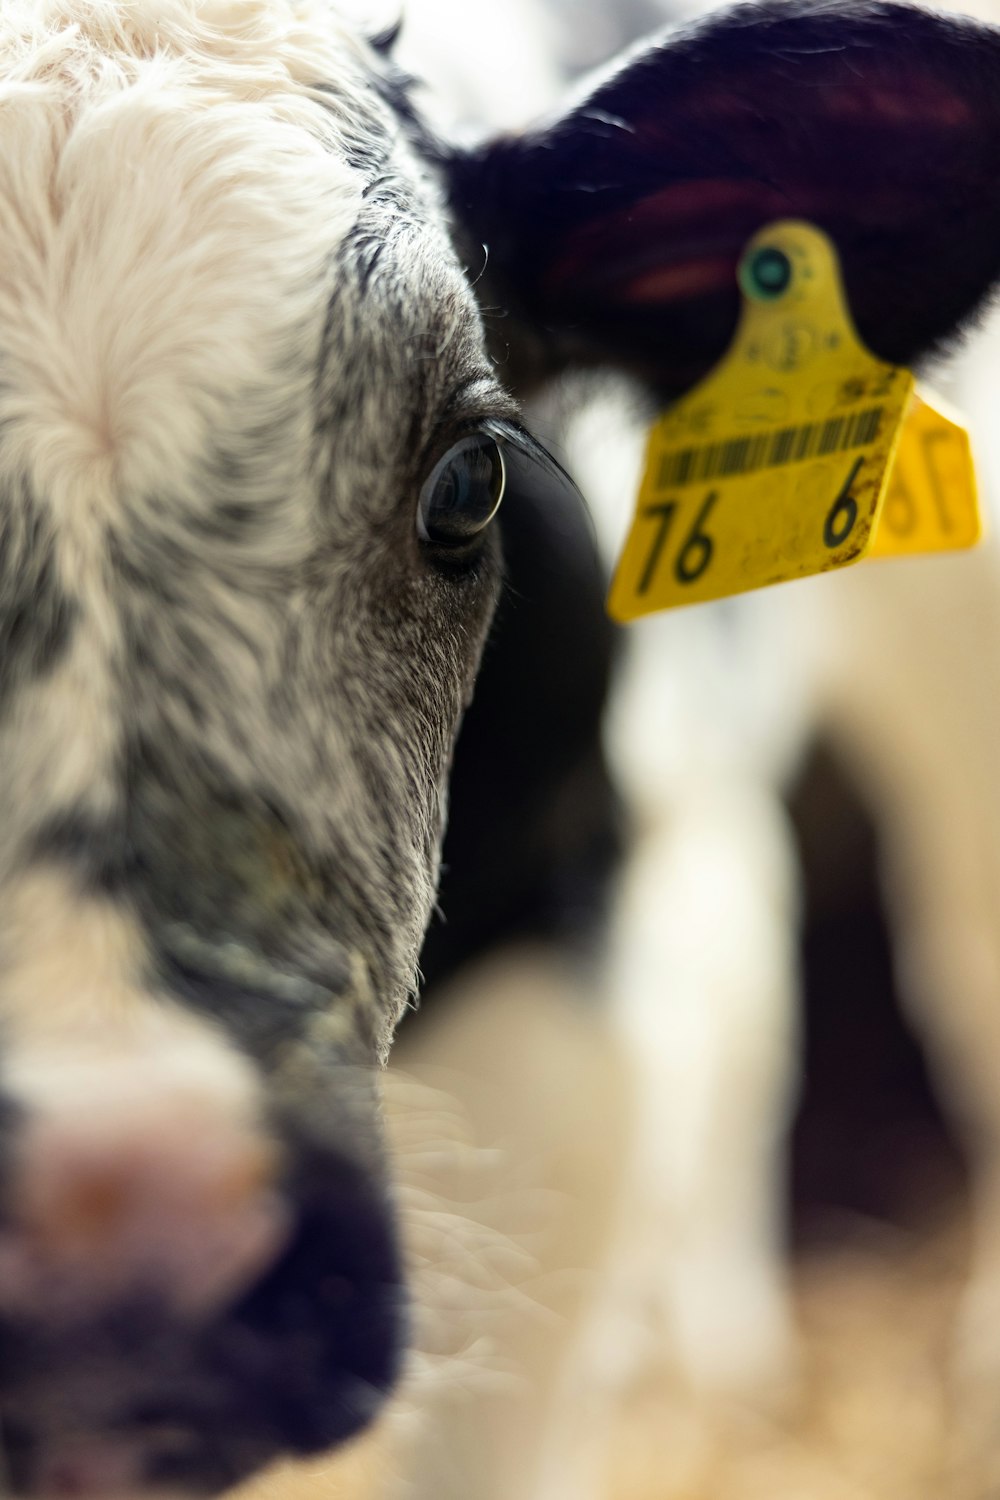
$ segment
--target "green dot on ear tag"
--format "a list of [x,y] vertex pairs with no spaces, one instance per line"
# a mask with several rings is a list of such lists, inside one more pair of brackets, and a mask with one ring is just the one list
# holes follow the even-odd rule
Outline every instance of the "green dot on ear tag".
[[774,246],[764,246],[753,251],[741,261],[738,272],[739,284],[745,295],[754,300],[761,301],[777,300],[787,289],[792,279],[792,264],[785,252]]

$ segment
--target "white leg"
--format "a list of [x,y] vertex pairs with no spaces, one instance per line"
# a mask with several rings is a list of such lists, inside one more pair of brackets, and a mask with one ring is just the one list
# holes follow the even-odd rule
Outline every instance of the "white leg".
[[831,691],[831,719],[873,808],[883,836],[902,995],[925,1043],[934,1078],[970,1156],[974,1176],[975,1256],[971,1291],[961,1333],[960,1361],[980,1379],[989,1369],[1000,1383],[1000,774],[1000,556],[992,547],[977,556],[878,569],[840,582],[837,595],[843,643],[853,670]]
[[706,787],[679,786],[676,803],[646,833],[628,869],[615,933],[613,982],[643,1077],[639,1165],[652,1270],[658,1275],[678,1363],[695,1387],[760,1390],[762,1383],[784,1384],[794,1372],[794,1349],[784,1269],[785,1144],[796,1075],[794,853],[783,809],[767,788],[714,777]]

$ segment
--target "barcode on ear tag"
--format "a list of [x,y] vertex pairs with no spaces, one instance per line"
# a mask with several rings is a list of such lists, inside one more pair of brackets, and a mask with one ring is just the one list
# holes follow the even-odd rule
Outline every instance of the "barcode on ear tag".
[[880,361],[860,342],[845,301],[836,253],[830,239],[810,224],[787,220],[770,226],[752,238],[739,264],[744,306],[736,336],[724,359],[706,379],[655,423],[649,438],[637,509],[610,590],[608,609],[614,619],[628,621],[662,609],[713,599],[853,564],[868,552],[914,379],[909,371]]
[[868,557],[877,558],[966,549],[979,542],[983,530],[969,434],[957,416],[941,409],[942,403],[923,392],[912,395]]

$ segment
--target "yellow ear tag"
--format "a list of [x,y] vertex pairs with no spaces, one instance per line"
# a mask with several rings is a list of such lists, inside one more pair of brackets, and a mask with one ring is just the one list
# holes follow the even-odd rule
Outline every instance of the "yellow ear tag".
[[835,249],[827,236],[805,222],[781,221],[761,230],[749,243],[738,268],[744,306],[735,338],[725,357],[703,382],[659,419],[650,433],[636,513],[611,587],[607,610],[619,622],[678,605],[709,600],[853,564],[871,549],[880,504],[913,387],[912,373],[879,360],[860,343],[844,296]]
[[926,393],[913,393],[868,557],[877,558],[964,549],[974,546],[981,538],[983,528],[979,509],[975,473],[968,433],[955,413],[948,412],[936,396],[932,405]]

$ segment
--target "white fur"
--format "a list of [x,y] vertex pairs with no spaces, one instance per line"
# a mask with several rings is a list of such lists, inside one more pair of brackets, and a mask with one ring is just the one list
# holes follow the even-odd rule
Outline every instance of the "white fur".
[[[302,555],[308,538],[308,508],[301,502],[309,444],[309,385],[328,287],[325,266],[356,214],[361,184],[335,149],[352,88],[361,86],[344,68],[355,46],[321,5],[181,3],[157,5],[10,3],[0,13],[0,403],[0,478],[25,475],[36,498],[52,512],[63,585],[84,607],[73,654],[54,679],[35,687],[21,709],[23,738],[32,745],[31,778],[15,801],[38,810],[41,788],[50,809],[106,794],[115,743],[111,727],[119,621],[107,584],[105,530],[134,506],[166,501],[176,530],[209,499],[198,467],[212,443],[239,449],[246,433],[289,412],[260,479],[260,495],[284,489],[291,501],[257,540],[271,561]],[[347,94],[319,100],[312,85],[325,76],[337,77]],[[262,131],[261,99],[270,121]]]

